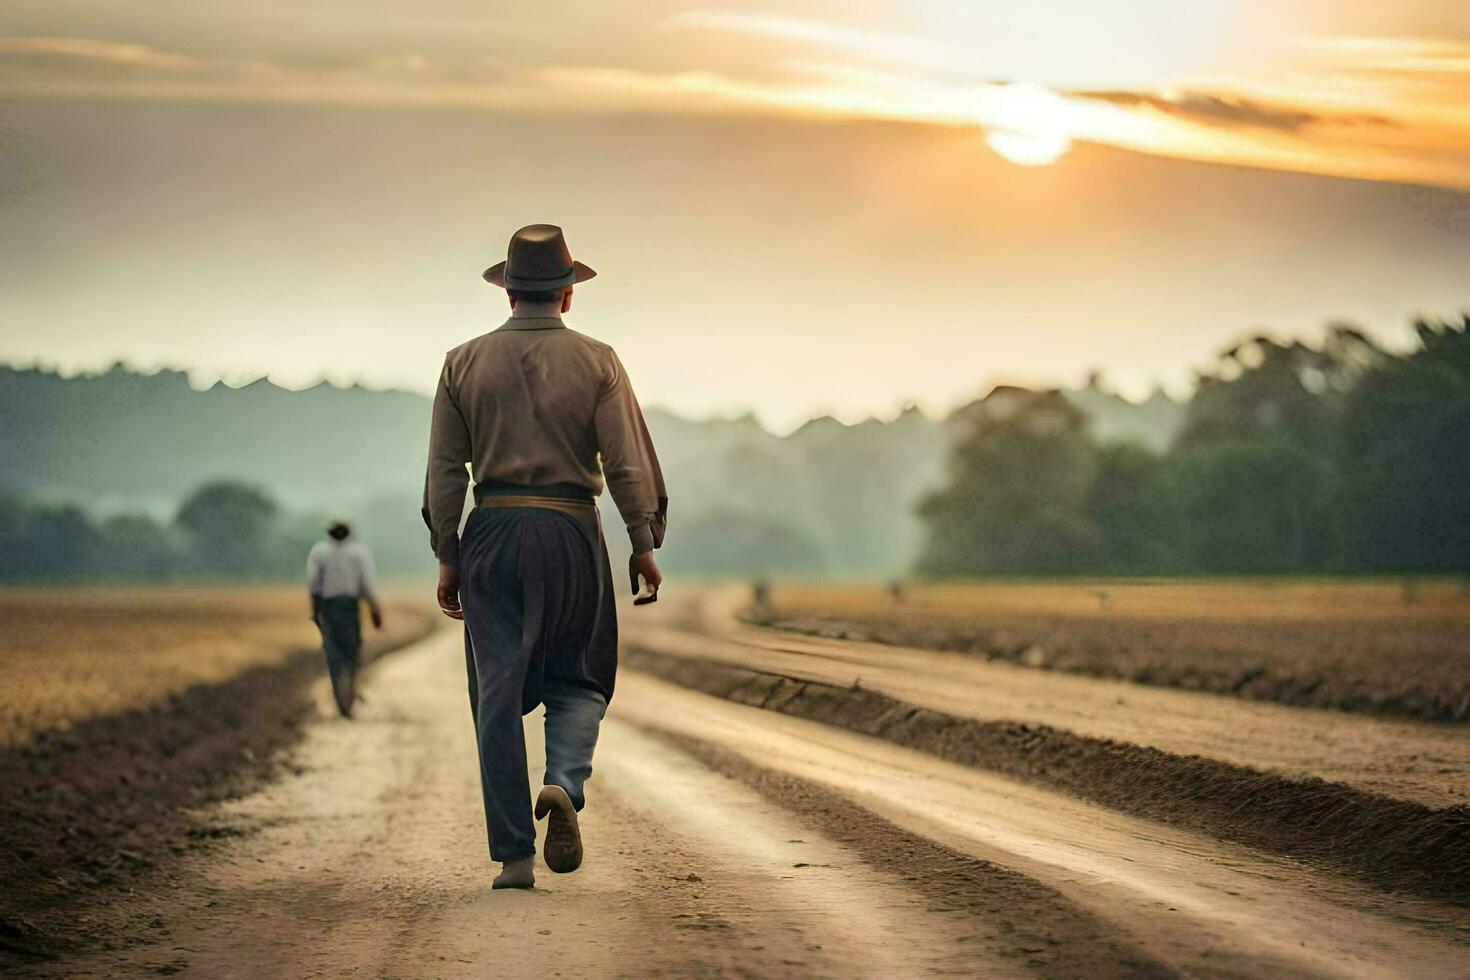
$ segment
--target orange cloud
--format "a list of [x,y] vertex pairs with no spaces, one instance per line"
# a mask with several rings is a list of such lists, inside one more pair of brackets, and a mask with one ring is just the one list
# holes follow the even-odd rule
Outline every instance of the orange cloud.
[[504,63],[489,59],[451,71],[420,51],[379,53],[356,64],[328,68],[291,66],[266,60],[216,58],[92,38],[0,37],[0,94],[11,96],[161,98],[477,106],[502,110],[728,111],[891,119],[982,129],[998,135],[990,144],[1012,149],[1011,160],[1055,158],[1073,141],[1088,141],[1162,156],[1362,178],[1470,189],[1470,45],[1447,40],[1340,37],[1293,39],[1279,45],[1285,57],[1252,73],[1180,79],[1175,87],[1069,90],[996,80],[968,55],[937,41],[792,18],[716,11],[692,11],[656,23],[651,30],[752,34],[779,41],[779,49],[742,68],[667,70],[580,62]]

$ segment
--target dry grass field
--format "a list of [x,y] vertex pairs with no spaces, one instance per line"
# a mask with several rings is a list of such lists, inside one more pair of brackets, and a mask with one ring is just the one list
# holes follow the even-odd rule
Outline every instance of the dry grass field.
[[1000,582],[906,586],[899,597],[878,586],[776,586],[767,608],[750,612],[752,621],[787,629],[974,654],[1026,665],[1306,705],[1444,720],[1470,719],[1470,588],[1458,581],[1159,580],[1116,582]]
[[[23,745],[40,732],[61,731],[86,720],[156,705],[195,685],[222,683],[250,668],[280,665],[295,652],[319,645],[318,629],[309,621],[307,600],[302,589],[289,587],[183,588],[118,586],[97,588],[0,590],[0,749]],[[422,629],[426,613],[424,596],[387,598],[385,631],[377,635],[367,626],[366,639],[379,648]]]

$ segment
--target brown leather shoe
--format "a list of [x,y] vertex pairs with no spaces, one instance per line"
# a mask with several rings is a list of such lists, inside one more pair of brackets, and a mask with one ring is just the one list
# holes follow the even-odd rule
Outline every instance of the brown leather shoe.
[[531,889],[535,888],[534,863],[534,855],[504,863],[501,873],[492,881],[492,890],[509,889]]
[[542,788],[538,796],[535,808],[535,815],[538,820],[550,814],[543,850],[543,858],[548,868],[557,873],[567,873],[577,870],[582,863],[583,851],[579,830],[577,812],[566,790],[556,785],[547,785]]

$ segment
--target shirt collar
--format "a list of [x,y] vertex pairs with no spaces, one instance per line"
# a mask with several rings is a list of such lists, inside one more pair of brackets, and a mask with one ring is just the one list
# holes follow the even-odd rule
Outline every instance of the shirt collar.
[[532,330],[561,328],[565,326],[559,312],[546,312],[544,307],[540,310],[533,308],[527,311],[525,307],[518,307],[511,312],[511,316],[500,329],[521,330]]

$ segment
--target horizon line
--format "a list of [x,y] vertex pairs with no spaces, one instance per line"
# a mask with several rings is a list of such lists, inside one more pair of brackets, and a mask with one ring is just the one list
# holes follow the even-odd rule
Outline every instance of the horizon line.
[[[1038,383],[1003,378],[981,383],[982,394],[961,400],[944,412],[932,413],[911,398],[904,398],[896,412],[888,415],[874,411],[851,423],[823,409],[813,410],[803,421],[783,433],[773,429],[753,406],[724,413],[693,415],[655,402],[647,409],[690,424],[739,424],[752,422],[763,431],[782,439],[811,425],[829,420],[849,429],[872,422],[889,424],[914,411],[939,423],[967,407],[985,399],[997,389],[1010,387],[1036,391],[1076,392],[1093,390],[1132,406],[1140,406],[1160,397],[1180,406],[1190,399],[1169,394],[1163,383],[1156,382],[1146,397],[1136,400],[1106,385],[1106,372],[1098,369],[1089,372],[1088,380],[1080,385]],[[0,371],[44,374],[63,381],[96,380],[117,374],[140,378],[179,376],[195,393],[204,394],[219,390],[238,392],[264,385],[279,391],[295,394],[326,388],[333,391],[393,395],[406,395],[431,401],[431,394],[399,386],[376,386],[358,379],[344,384],[322,375],[312,382],[298,387],[275,382],[268,372],[237,384],[219,376],[203,387],[195,382],[196,371],[176,366],[162,365],[149,369],[117,357],[104,367],[68,369],[36,359],[27,363],[0,359]]]

